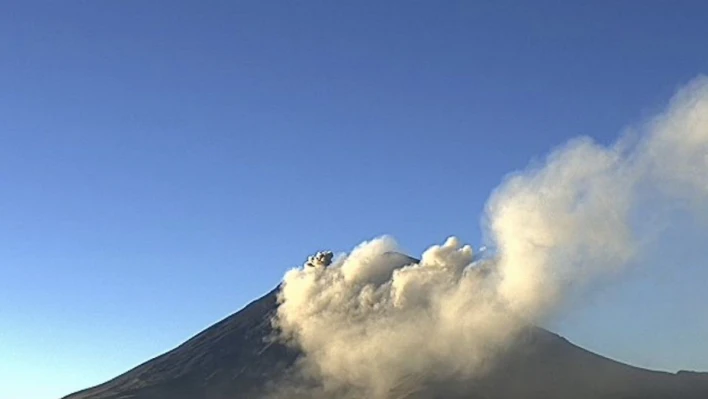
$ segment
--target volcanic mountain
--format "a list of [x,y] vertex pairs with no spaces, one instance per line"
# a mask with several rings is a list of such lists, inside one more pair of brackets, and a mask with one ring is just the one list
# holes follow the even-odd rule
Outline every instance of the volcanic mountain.
[[[211,399],[270,398],[278,385],[287,382],[291,375],[290,371],[301,354],[296,350],[270,339],[274,335],[271,320],[277,309],[278,287],[234,314],[208,328],[171,351],[146,362],[103,384],[67,396],[63,399]],[[562,337],[541,328],[529,327],[514,346],[491,370],[479,378],[453,381],[431,381],[424,378],[415,378],[405,381],[390,394],[390,399],[468,398],[473,399],[586,399],[655,398],[708,399],[708,374],[682,371],[675,374],[648,370],[629,366],[598,355],[574,345]],[[310,397],[291,394],[285,397]]]

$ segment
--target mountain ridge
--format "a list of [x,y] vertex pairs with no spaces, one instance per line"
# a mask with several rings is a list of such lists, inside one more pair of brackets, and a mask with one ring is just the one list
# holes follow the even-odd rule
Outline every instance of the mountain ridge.
[[[272,317],[277,309],[278,285],[274,289],[169,351],[143,363],[104,383],[66,396],[62,399],[222,399],[271,397],[278,385],[288,380],[291,367],[302,354],[296,350],[267,338],[273,336]],[[450,381],[413,381],[410,386],[403,384],[399,389],[404,393],[391,393],[391,399],[478,398],[490,399],[535,398],[608,398],[656,398],[705,399],[708,395],[708,373],[682,370],[676,373],[648,370],[622,363],[583,349],[565,338],[543,329],[534,327],[525,332],[508,356],[500,360],[490,373],[481,378]],[[281,397],[313,397],[306,395]]]

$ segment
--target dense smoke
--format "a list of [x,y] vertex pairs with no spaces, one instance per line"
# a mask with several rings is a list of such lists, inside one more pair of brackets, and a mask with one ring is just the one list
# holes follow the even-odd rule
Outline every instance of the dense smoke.
[[285,274],[275,323],[285,340],[301,349],[305,356],[300,369],[320,382],[323,390],[349,389],[361,397],[384,398],[405,381],[423,376],[428,379],[478,375],[511,343],[519,330],[554,314],[569,296],[581,291],[584,286],[642,260],[643,249],[661,239],[658,220],[675,212],[692,212],[704,218],[708,197],[708,79],[699,78],[675,95],[667,110],[641,127],[633,139],[623,138],[610,146],[602,146],[587,138],[575,139],[551,153],[543,164],[509,176],[489,198],[483,228],[495,256],[477,259],[471,247],[462,245],[455,237],[427,250],[418,261],[399,254],[393,238],[383,237],[361,244],[347,255],[318,255],[309,262],[324,267],[297,268]]

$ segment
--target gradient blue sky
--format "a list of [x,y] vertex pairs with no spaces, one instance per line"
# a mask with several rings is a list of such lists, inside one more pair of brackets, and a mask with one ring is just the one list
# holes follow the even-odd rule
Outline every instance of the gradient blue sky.
[[[389,232],[413,255],[453,234],[474,245],[481,242],[479,219],[487,196],[505,175],[580,133],[610,143],[623,128],[659,111],[677,88],[708,68],[708,3],[697,1],[496,2],[340,1],[72,1],[2,2],[0,37],[0,399],[52,399],[101,382],[171,348],[275,286],[285,271],[319,248],[346,250],[365,239]],[[681,270],[643,270],[607,287],[588,304],[551,325],[576,343],[633,364],[669,370],[688,368],[708,370],[707,271],[698,265]]]

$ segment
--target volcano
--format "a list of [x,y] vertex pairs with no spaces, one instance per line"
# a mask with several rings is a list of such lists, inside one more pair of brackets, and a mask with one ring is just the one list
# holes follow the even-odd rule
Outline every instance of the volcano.
[[[272,398],[280,384],[287,383],[294,365],[302,354],[297,350],[273,340],[272,319],[277,309],[278,286],[264,296],[252,302],[236,313],[213,325],[169,352],[150,360],[103,384],[69,395],[63,399],[207,399]],[[473,399],[605,399],[653,398],[708,399],[708,373],[683,371],[672,373],[647,370],[624,364],[598,355],[574,345],[564,338],[541,328],[529,327],[508,352],[482,377],[452,381],[437,381],[417,377],[403,382],[386,399],[468,398]],[[307,397],[292,394],[284,397]]]

